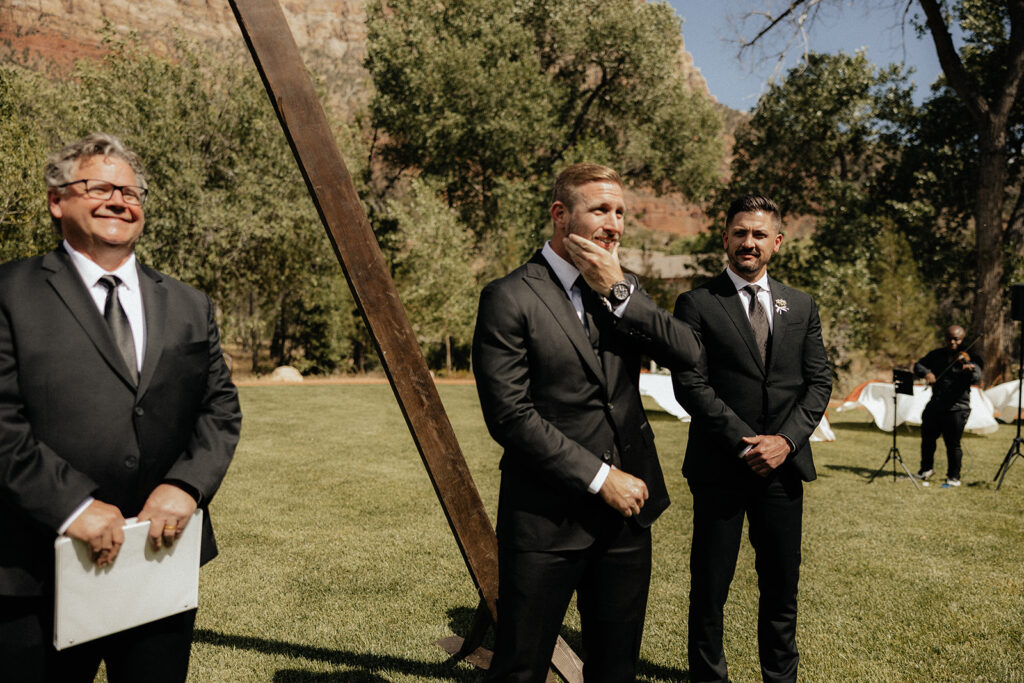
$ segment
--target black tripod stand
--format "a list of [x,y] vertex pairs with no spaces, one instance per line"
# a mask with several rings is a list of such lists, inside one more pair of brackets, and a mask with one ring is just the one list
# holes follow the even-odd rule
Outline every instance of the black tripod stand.
[[886,458],[881,467],[869,478],[868,483],[873,482],[875,478],[883,472],[891,460],[892,464],[892,474],[894,483],[897,478],[897,462],[917,489],[921,488],[906,466],[896,444],[896,435],[898,412],[898,396],[902,394],[913,395],[913,374],[907,371],[893,370],[894,390],[894,411],[893,416],[892,445]]
[[1016,458],[1024,458],[1021,449],[1024,440],[1021,436],[1021,396],[1024,377],[1024,323],[1022,323],[1022,330],[1019,344],[1018,371],[1018,399],[1016,421],[1016,435],[1010,447],[995,476],[994,481],[998,481],[996,491],[1000,489],[1006,474]]

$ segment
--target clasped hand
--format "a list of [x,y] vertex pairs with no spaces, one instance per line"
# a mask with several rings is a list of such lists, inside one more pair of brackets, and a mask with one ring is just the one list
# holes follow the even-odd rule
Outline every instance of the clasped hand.
[[[117,556],[124,541],[124,517],[116,506],[94,499],[85,510],[67,527],[66,535],[81,540],[88,544],[92,552],[92,560],[100,567],[110,565]],[[176,539],[180,537],[196,508],[196,501],[187,492],[171,484],[161,484],[152,491],[138,517],[139,521],[150,521],[149,537],[151,545],[155,550],[165,546],[170,547]]]
[[751,437],[743,437],[743,441],[752,446],[742,457],[753,471],[760,476],[765,477],[772,471],[783,464],[791,449],[787,440],[780,435],[759,435]]
[[624,517],[630,517],[638,514],[649,496],[647,488],[644,481],[613,466],[598,493],[605,502]]

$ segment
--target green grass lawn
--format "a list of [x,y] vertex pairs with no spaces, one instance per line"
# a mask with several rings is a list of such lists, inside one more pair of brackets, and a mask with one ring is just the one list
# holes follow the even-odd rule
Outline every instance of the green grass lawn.
[[[466,664],[451,665],[434,641],[455,633],[464,634],[476,604],[475,591],[391,391],[387,385],[243,387],[244,433],[235,460],[212,508],[221,556],[202,570],[199,618],[190,681],[476,681],[481,675]],[[1024,681],[1024,462],[1015,464],[999,493],[991,481],[1016,432],[1006,425],[989,437],[966,436],[963,485],[959,490],[917,489],[890,476],[865,483],[887,456],[892,436],[876,430],[862,411],[831,416],[838,441],[814,446],[819,480],[807,486],[800,605],[801,680],[810,681]],[[642,681],[686,681],[685,624],[690,526],[689,494],[679,470],[688,427],[650,405],[650,414],[674,503],[654,528],[655,567],[641,665]],[[473,386],[441,386],[441,395],[492,520],[496,506],[499,450],[485,431]],[[744,545],[726,614],[726,648],[734,681],[759,681],[755,630],[756,582],[751,549]],[[919,437],[916,429],[899,432],[899,445],[909,469],[917,471]],[[562,633],[574,647],[579,647],[578,621],[572,609]],[[944,450],[940,447],[936,466],[944,472]]]

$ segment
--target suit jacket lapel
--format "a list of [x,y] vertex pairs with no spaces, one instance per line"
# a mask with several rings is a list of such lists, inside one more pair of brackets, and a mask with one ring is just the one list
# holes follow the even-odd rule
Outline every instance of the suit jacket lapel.
[[538,252],[527,265],[525,282],[537,295],[540,300],[551,312],[557,323],[565,333],[585,363],[593,372],[602,386],[606,385],[606,378],[599,359],[577,315],[576,311],[557,278],[551,270],[543,256]]
[[[769,284],[772,302],[772,334],[770,348],[782,348],[785,343],[786,331],[787,325],[786,324],[785,315],[775,303],[780,300],[786,305],[785,286],[769,276]],[[773,360],[774,354],[769,353],[769,366],[773,365]]]
[[44,256],[41,267],[51,272],[47,280],[111,368],[124,382],[134,389],[135,385],[134,379],[129,376],[127,367],[117,348],[106,322],[98,310],[90,294],[67,254],[61,248]]
[[138,391],[139,397],[143,396],[151,383],[163,349],[164,327],[167,316],[167,292],[162,283],[162,278],[159,273],[137,263],[146,329],[145,334],[146,339],[142,370],[140,376]]
[[713,294],[717,298],[734,325],[740,337],[747,347],[755,363],[764,371],[764,365],[746,312],[743,307],[742,301],[732,281],[724,271],[713,283]]

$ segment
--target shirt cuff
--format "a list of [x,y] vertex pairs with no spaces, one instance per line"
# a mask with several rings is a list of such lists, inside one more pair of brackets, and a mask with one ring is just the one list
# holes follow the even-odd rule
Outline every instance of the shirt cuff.
[[89,496],[67,517],[62,525],[57,530],[58,535],[63,535],[67,529],[85,510],[95,499],[91,496]]
[[616,317],[621,319],[630,300],[633,292],[635,291],[635,287],[632,283],[628,283],[630,294],[621,304],[613,308],[610,301],[607,297],[600,297],[607,309]]
[[607,463],[602,463],[601,467],[591,482],[588,488],[588,492],[592,494],[598,493],[603,485],[611,469]]
[[796,448],[794,441],[791,438],[784,434],[779,433],[778,436],[782,437],[786,441],[790,448],[790,453],[795,452]]
[[748,444],[738,453],[738,457],[742,459],[746,456],[749,451],[753,448],[753,445],[749,444]]

